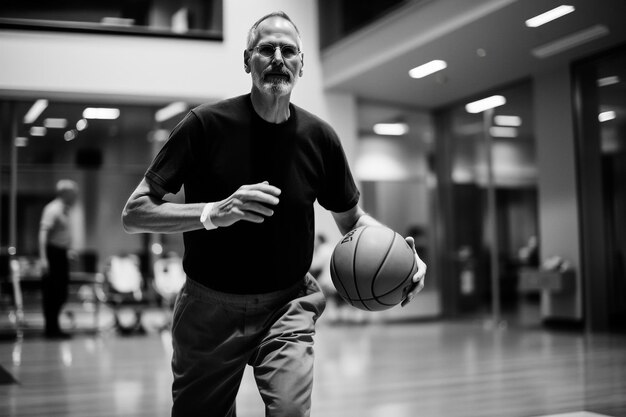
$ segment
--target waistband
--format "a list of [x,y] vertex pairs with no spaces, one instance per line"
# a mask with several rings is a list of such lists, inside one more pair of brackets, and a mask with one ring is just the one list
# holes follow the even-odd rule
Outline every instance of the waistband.
[[308,278],[305,277],[286,289],[267,293],[257,294],[236,294],[220,292],[209,288],[187,277],[183,290],[183,292],[200,301],[220,304],[226,307],[237,309],[263,308],[272,307],[285,302],[295,297],[298,292],[304,288]]

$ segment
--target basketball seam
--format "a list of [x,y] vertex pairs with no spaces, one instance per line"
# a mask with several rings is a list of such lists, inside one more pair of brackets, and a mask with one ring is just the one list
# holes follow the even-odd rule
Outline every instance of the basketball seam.
[[413,271],[413,265],[415,265],[415,260],[414,262],[406,277],[404,279],[401,284],[398,285],[389,291],[381,295],[377,296],[375,295],[374,297],[378,302],[382,304],[389,305],[378,300],[379,297],[383,297],[393,292],[405,284],[407,280],[411,275]]
[[362,300],[359,289],[357,277],[356,261],[357,259],[359,242],[361,238],[366,231],[368,227],[365,227],[356,239],[355,244],[353,260],[352,264],[353,270],[353,274],[354,286],[356,290],[358,299],[361,303],[367,310],[372,311],[366,304],[361,301]]
[[376,301],[379,302],[378,298],[374,290],[375,283],[381,270],[385,264],[387,260],[395,242],[395,232],[392,231],[391,237],[391,241],[387,248],[385,255],[382,260],[379,264],[378,268],[372,280],[370,285],[371,293]]
[[[380,298],[383,297],[395,291],[406,283],[407,279],[411,276],[411,274],[413,271],[413,267],[415,264],[415,259],[409,270],[409,271],[406,276],[399,285],[396,286],[392,289],[383,294],[379,295],[376,295],[373,290],[373,284],[372,286],[372,290],[373,298],[368,300],[375,300],[379,303],[384,305],[391,306],[396,305],[394,304],[390,304],[380,301],[379,297]],[[392,243],[392,247],[395,242],[395,233],[394,235],[394,240]],[[390,251],[389,249],[388,254]]]
[[[336,280],[339,283],[343,290],[343,292],[346,296],[346,298],[350,299],[348,296],[348,292],[342,281],[339,279]],[[335,256],[331,257],[331,269],[335,271],[335,276],[336,274],[336,269],[335,264],[334,257]],[[333,284],[335,281],[335,280],[333,280]],[[331,276],[332,278],[332,273]]]
[[410,277],[413,270],[413,268],[411,268],[411,269],[407,275],[402,282],[402,283],[398,285],[392,289],[383,294],[377,296],[375,295],[371,298],[355,300],[350,299],[350,301],[370,301],[375,300],[381,304],[391,306],[395,305],[396,304],[391,304],[380,301],[379,298],[383,297],[393,292],[405,284],[406,280]]

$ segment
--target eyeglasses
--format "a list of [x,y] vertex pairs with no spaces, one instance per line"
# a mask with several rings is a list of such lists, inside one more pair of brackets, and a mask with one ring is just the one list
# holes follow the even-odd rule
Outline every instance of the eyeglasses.
[[293,58],[298,55],[301,51],[295,46],[286,44],[281,45],[277,45],[268,43],[262,43],[250,49],[251,50],[255,50],[261,55],[268,58],[274,56],[276,49],[280,49],[281,54],[284,59],[289,59]]

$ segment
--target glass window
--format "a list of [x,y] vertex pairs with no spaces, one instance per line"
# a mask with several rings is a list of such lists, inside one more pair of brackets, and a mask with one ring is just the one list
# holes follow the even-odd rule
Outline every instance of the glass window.
[[222,0],[135,0],[113,1],[95,0],[86,2],[74,0],[60,0],[52,2],[40,0],[0,1],[0,28],[21,28],[35,30],[51,30],[160,36],[209,39],[222,40]]
[[407,0],[379,0],[370,2],[366,2],[359,0],[321,0],[317,3],[320,16],[320,44],[323,49],[337,42],[371,23],[386,14],[408,2]]

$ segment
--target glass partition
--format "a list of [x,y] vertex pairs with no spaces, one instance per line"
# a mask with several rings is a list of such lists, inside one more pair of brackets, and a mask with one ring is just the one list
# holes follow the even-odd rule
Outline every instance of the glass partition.
[[[527,320],[521,316],[531,310],[530,320],[538,320],[538,294],[521,294],[518,288],[518,273],[520,268],[536,264],[538,223],[537,214],[537,177],[533,127],[531,83],[526,82],[486,94],[436,112],[437,138],[437,162],[442,230],[439,238],[440,260],[445,311],[451,315],[476,315],[488,317],[495,312],[503,320]],[[480,113],[471,113],[466,110],[466,103],[498,94],[505,98],[505,104]],[[530,251],[534,252],[532,257],[524,255]]]
[[582,236],[583,270],[586,306],[586,323],[589,330],[602,331],[609,330],[626,332],[626,218],[624,214],[626,210],[626,46],[579,63],[573,67],[576,90],[576,103],[579,181]]
[[153,157],[168,137],[170,131],[194,104],[188,103],[124,103],[96,100],[67,101],[66,100],[8,100],[0,101],[1,116],[0,121],[0,250],[21,257],[36,257],[38,253],[38,228],[43,207],[55,197],[55,183],[62,178],[77,181],[80,190],[78,203],[73,213],[75,250],[96,254],[101,263],[111,256],[127,253],[135,253],[145,258],[172,251],[182,254],[182,238],[177,235],[158,236],[125,234],[121,224],[121,211],[130,194],[139,182]]

